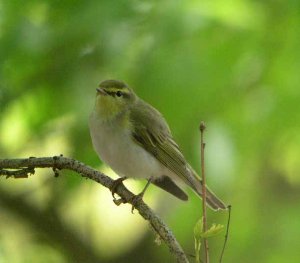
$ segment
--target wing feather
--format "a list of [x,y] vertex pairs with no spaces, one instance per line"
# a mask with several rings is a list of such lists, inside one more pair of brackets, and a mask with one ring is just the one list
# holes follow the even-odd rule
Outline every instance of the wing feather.
[[[160,113],[150,105],[142,101],[137,102],[144,105],[135,105],[130,112],[131,119],[134,128],[132,134],[134,140],[142,147],[156,158],[160,162],[185,182],[201,196],[202,196],[202,184],[201,180],[186,161],[177,144],[173,139],[169,128],[167,124]],[[183,200],[185,200],[186,196],[182,190],[165,177],[164,178],[153,183]],[[223,209],[227,209],[226,205],[212,192],[207,187],[207,203],[213,210]]]
[[[160,162],[177,175],[184,181],[190,181],[189,178],[191,174],[186,161],[184,157],[180,151],[178,146],[173,139],[170,130],[165,121],[159,121],[164,118],[158,111],[148,104],[144,103],[143,107],[136,107],[132,108],[130,117],[133,123],[134,130],[132,135],[134,139],[138,143],[146,150],[150,153]],[[137,113],[137,109],[139,110]]]

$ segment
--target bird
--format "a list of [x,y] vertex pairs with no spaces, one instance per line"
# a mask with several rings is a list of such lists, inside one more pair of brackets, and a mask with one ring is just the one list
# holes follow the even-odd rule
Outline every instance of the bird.
[[[148,180],[146,185],[143,190],[138,196],[142,198],[149,185],[152,184],[166,191],[176,197],[184,201],[188,201],[188,195],[177,185],[180,181],[188,186],[200,197],[202,197],[202,180],[193,169],[186,160],[178,145],[174,140],[167,122],[159,111],[137,96],[135,92],[124,81],[110,79],[102,81],[96,89],[96,94],[95,105],[89,117],[89,126],[93,147],[100,159],[109,166],[121,177],[114,181],[116,186],[127,178],[144,179]],[[206,186],[206,204],[213,210],[226,210],[228,206],[219,198]]]

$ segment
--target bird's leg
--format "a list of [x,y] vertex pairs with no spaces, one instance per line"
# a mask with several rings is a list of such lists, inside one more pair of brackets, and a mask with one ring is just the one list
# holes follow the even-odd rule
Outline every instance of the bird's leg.
[[142,191],[142,192],[135,196],[130,200],[132,203],[132,208],[131,212],[133,213],[133,212],[138,201],[142,200],[145,192],[149,186],[150,184],[153,180],[153,179],[151,176],[148,180],[147,184],[146,185]]
[[117,187],[121,184],[124,183],[122,182],[128,178],[126,177],[121,177],[113,181],[113,183],[111,187],[110,188],[113,198],[115,199],[115,195]]

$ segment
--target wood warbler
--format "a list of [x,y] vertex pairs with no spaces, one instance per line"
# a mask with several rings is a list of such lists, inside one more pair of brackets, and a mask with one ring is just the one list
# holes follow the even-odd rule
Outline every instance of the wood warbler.
[[[147,187],[151,183],[172,194],[182,200],[188,200],[188,197],[184,191],[176,185],[176,181],[182,181],[190,187],[201,197],[202,195],[202,186],[201,179],[187,162],[173,138],[167,123],[161,114],[153,107],[138,97],[128,85],[121,81],[115,80],[106,80],[100,83],[97,89],[96,100],[94,109],[89,118],[89,124],[92,141],[95,150],[101,159],[113,169],[121,177],[114,182],[119,182],[127,178],[133,178],[148,179],[148,183],[140,195],[142,197]],[[206,192],[206,202],[213,210],[226,209],[226,205],[211,191],[207,187]]]

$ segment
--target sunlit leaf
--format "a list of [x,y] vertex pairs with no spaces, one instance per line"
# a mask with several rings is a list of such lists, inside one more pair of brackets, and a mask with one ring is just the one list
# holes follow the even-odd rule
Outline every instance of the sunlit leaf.
[[197,222],[194,227],[194,236],[196,240],[200,240],[202,235],[203,227],[203,218],[201,217]]
[[201,237],[204,238],[208,238],[219,235],[223,230],[224,229],[224,225],[218,224],[213,224],[207,231],[201,234]]

